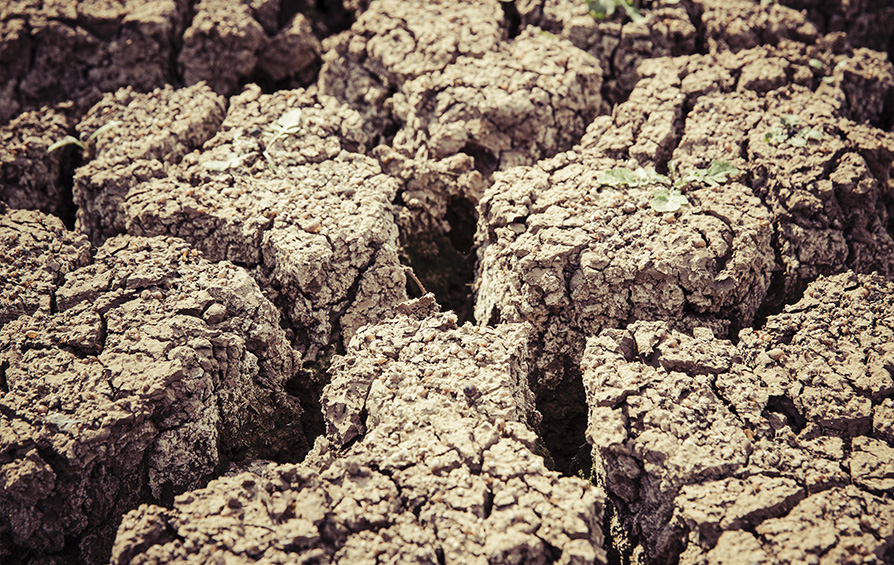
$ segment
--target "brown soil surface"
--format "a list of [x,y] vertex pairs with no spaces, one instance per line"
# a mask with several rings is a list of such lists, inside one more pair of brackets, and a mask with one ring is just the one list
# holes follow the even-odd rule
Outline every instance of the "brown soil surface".
[[894,5],[866,0],[645,0],[605,15],[582,0],[82,0],[67,2],[7,1],[0,9],[0,561],[4,563],[598,563],[607,564],[894,563],[894,177]]

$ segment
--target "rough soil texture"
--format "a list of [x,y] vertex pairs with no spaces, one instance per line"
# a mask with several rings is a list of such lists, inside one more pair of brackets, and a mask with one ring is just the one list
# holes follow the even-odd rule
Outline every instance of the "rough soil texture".
[[365,327],[352,338],[346,355],[335,362],[332,381],[324,391],[322,401],[327,430],[304,465],[277,465],[259,462],[176,499],[172,509],[144,505],[124,517],[113,552],[112,563],[196,563],[220,560],[231,562],[338,562],[487,563],[606,562],[601,540],[602,493],[587,482],[547,470],[537,452],[537,438],[528,423],[538,418],[527,381],[525,326],[507,325],[494,329],[456,325],[456,315],[439,313],[432,294],[401,306],[401,313],[387,322]]
[[[121,237],[107,241],[91,265],[69,272],[54,293],[56,305],[17,318],[0,329],[0,363],[3,367],[0,448],[0,516],[5,560],[14,546],[40,553],[60,551],[72,540],[78,540],[79,560],[94,561],[108,551],[106,528],[115,526],[114,517],[145,498],[168,502],[175,493],[196,487],[233,458],[249,455],[282,458],[309,446],[299,423],[301,404],[283,390],[300,366],[300,357],[291,348],[279,323],[279,314],[246,271],[227,262],[211,263],[179,239]],[[53,260],[52,249],[44,250],[45,266]]]
[[97,101],[102,93],[126,86],[142,89],[158,88],[174,79],[168,67],[174,55],[174,44],[182,33],[188,5],[185,0],[125,0],[118,2],[35,2],[28,0],[10,0],[0,11],[2,54],[0,122],[5,122],[21,109],[31,109],[46,103],[64,100],[76,100],[82,109]]
[[195,12],[191,24],[183,35],[183,45],[177,57],[177,65],[185,83],[191,85],[205,80],[215,91],[225,94],[230,93],[240,82],[250,75],[264,73],[270,80],[281,81],[289,77],[300,77],[301,73],[310,70],[318,62],[321,48],[319,40],[314,36],[309,19],[299,12],[295,14],[279,29],[278,21],[285,15],[279,2],[267,0],[244,0],[233,2],[226,0],[201,0],[192,7]]
[[66,218],[72,213],[66,202],[65,188],[62,181],[62,152],[46,154],[46,149],[57,140],[64,137],[69,127],[67,116],[54,109],[45,108],[35,111],[22,113],[0,128],[0,143],[5,149],[0,156],[0,197],[10,208],[37,210]]
[[[163,0],[81,0],[74,2],[7,1],[0,12],[0,561],[16,563],[284,562],[599,563],[894,562],[894,311],[894,71],[890,5],[866,0],[655,0],[634,13],[597,14],[582,0]],[[720,160],[736,171],[709,178],[707,171]],[[67,134],[83,141],[47,154]],[[660,210],[661,190],[681,206]]]
[[695,328],[691,335],[670,330],[666,322],[637,322],[622,330],[607,330],[588,340],[582,367],[589,408],[588,438],[593,445],[594,472],[618,503],[619,516],[644,543],[646,554],[657,560],[679,554],[681,563],[720,563],[745,549],[761,563],[807,562],[820,556],[835,563],[856,550],[866,562],[889,562],[894,553],[894,504],[888,499],[894,487],[891,451],[882,422],[894,390],[894,315],[891,298],[894,284],[879,276],[845,273],[811,283],[803,299],[767,321],[760,330],[743,329],[738,346],[717,338],[706,328]]
[[[380,319],[393,305],[405,298],[404,277],[397,256],[398,235],[391,203],[399,185],[381,172],[378,162],[359,154],[367,145],[359,115],[333,98],[302,90],[263,95],[256,86],[231,99],[226,118],[219,122],[219,98],[202,85],[183,91],[160,91],[138,96],[140,104],[117,96],[93,108],[85,121],[96,120],[95,116],[121,116],[120,135],[134,129],[133,142],[145,156],[139,162],[118,157],[129,150],[121,144],[110,147],[107,154],[100,145],[98,158],[79,170],[75,192],[83,207],[78,210],[80,226],[97,226],[93,239],[99,241],[119,231],[145,236],[174,235],[192,243],[211,260],[228,260],[254,269],[269,298],[284,308],[293,338],[308,360],[314,360],[320,350],[336,347],[360,325]],[[200,124],[192,129],[186,121],[153,137],[136,133],[146,125],[139,112],[157,99],[170,114],[185,113]],[[186,150],[208,139],[202,151],[183,156]],[[282,119],[295,116],[296,124],[285,133]],[[220,127],[213,139],[206,131]],[[182,107],[181,100],[189,101],[192,107]]]
[[90,235],[94,244],[99,245],[108,238],[126,232],[126,220],[122,212],[122,201],[132,187],[139,182],[166,175],[165,166],[176,164],[188,153],[200,146],[217,132],[224,117],[224,98],[213,93],[205,84],[177,90],[168,87],[143,94],[128,87],[106,95],[90,111],[78,126],[78,131],[89,135],[112,123],[111,129],[96,137],[93,160],[76,170],[73,192],[74,201],[77,206],[77,227]]
[[11,210],[0,202],[0,251],[5,259],[0,265],[0,328],[7,323],[23,315],[32,315],[39,310],[49,314],[55,306],[55,292],[64,282],[65,275],[74,270],[87,265],[91,260],[91,247],[85,235],[68,231],[58,218],[33,210]]

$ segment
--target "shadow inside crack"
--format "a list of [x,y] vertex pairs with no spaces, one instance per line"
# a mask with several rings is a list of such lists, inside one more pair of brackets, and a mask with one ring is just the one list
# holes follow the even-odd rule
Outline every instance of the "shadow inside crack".
[[[439,233],[432,229],[428,233],[402,234],[401,238],[406,260],[427,291],[433,293],[444,311],[452,310],[456,313],[459,324],[473,321],[474,305],[471,286],[474,279],[475,267],[474,235],[477,221],[477,216],[474,205],[464,198],[456,197],[449,202],[445,218],[450,231]],[[408,295],[412,298],[422,297],[422,291],[408,280]]]
[[553,460],[555,470],[566,476],[577,476],[581,470],[586,474],[590,470],[584,467],[586,459],[580,456],[581,448],[589,449],[585,433],[587,427],[588,409],[584,387],[579,371],[568,371],[564,381],[560,386],[544,391],[537,395],[536,406],[542,417],[540,428],[540,437]]

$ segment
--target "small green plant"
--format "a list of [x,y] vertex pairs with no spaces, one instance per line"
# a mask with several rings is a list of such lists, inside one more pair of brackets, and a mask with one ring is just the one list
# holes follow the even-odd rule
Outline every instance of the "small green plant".
[[671,182],[669,178],[656,172],[654,167],[650,166],[645,168],[638,168],[634,170],[626,168],[617,168],[611,169],[603,173],[597,178],[597,182],[603,185],[615,187],[624,186],[632,188],[656,184],[671,185]]
[[242,166],[244,160],[258,153],[257,148],[257,142],[251,139],[242,138],[242,129],[238,128],[234,134],[232,144],[234,151],[229,151],[223,160],[209,160],[204,162],[203,166],[211,171],[222,172],[231,169],[235,169]]
[[675,166],[671,163],[669,169],[670,175],[677,178],[673,182],[669,177],[656,172],[653,166],[632,170],[628,168],[614,168],[603,173],[596,179],[600,184],[615,187],[635,187],[663,185],[654,191],[650,204],[653,210],[660,212],[675,212],[683,206],[689,205],[689,201],[682,192],[682,188],[694,185],[719,186],[738,174],[739,170],[729,162],[714,160],[707,169],[695,169],[682,175],[677,174]]
[[689,202],[685,195],[683,195],[679,189],[675,188],[656,190],[650,203],[652,209],[658,212],[675,212],[685,205],[689,205]]
[[833,84],[835,81],[835,75],[841,72],[844,67],[848,64],[850,57],[844,57],[834,67],[829,75],[822,78],[822,82],[829,84]]
[[300,108],[296,108],[285,112],[275,123],[270,126],[269,131],[272,136],[267,142],[266,148],[263,152],[263,155],[268,162],[271,168],[275,170],[275,164],[273,159],[267,150],[275,144],[279,140],[298,133],[302,130],[302,112]]
[[83,151],[89,153],[89,144],[101,135],[110,129],[121,124],[118,121],[112,120],[99,128],[87,137],[85,133],[81,133],[78,138],[68,135],[50,145],[46,151],[48,154],[58,149],[71,145],[75,145]]
[[245,159],[251,155],[249,154],[243,154],[241,155],[230,151],[223,160],[210,160],[203,163],[203,166],[208,169],[213,171],[222,172],[232,168],[236,168],[240,167]]
[[816,141],[821,140],[823,134],[821,128],[809,128],[803,124],[799,117],[795,115],[784,115],[780,117],[780,124],[765,134],[765,139],[769,144],[774,145],[785,143],[794,147],[803,147],[807,146],[809,141]]
[[695,169],[681,176],[674,184],[675,187],[686,186],[694,184],[701,184],[709,186],[718,186],[727,182],[732,177],[738,174],[738,170],[735,166],[728,162],[714,160],[711,164],[708,169]]
[[617,8],[622,8],[625,12],[628,18],[634,23],[642,21],[645,19],[640,13],[632,1],[624,0],[587,0],[587,7],[590,15],[596,19],[602,19],[612,16]]

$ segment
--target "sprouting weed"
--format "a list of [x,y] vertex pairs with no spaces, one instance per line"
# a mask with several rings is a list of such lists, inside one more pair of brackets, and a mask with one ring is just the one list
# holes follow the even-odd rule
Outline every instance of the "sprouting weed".
[[656,190],[650,203],[653,210],[664,213],[669,212],[675,212],[683,206],[689,205],[688,199],[677,188],[663,189]]
[[671,182],[669,178],[656,172],[654,167],[650,166],[645,168],[638,168],[634,170],[627,168],[617,168],[611,169],[601,174],[597,179],[600,184],[613,187],[626,186],[630,188],[657,184],[670,185]]
[[631,22],[637,23],[645,19],[640,13],[635,5],[631,2],[627,0],[587,0],[587,7],[590,15],[596,19],[603,19],[614,14],[617,8],[622,8]]
[[718,186],[725,183],[731,178],[738,174],[739,170],[729,162],[723,161],[713,161],[707,169],[695,169],[682,175],[678,175],[674,163],[670,163],[669,170],[671,177],[678,177],[672,182],[669,177],[656,172],[653,166],[633,170],[626,168],[615,168],[602,173],[596,180],[601,184],[613,187],[635,187],[661,185],[653,194],[651,205],[653,210],[664,213],[669,212],[675,212],[690,202],[680,189],[695,185]]
[[249,155],[240,155],[230,151],[223,160],[210,160],[203,163],[204,167],[210,170],[220,172],[225,171],[231,168],[237,168],[241,166],[243,161]]
[[256,142],[242,138],[242,128],[236,130],[233,138],[232,145],[234,151],[229,152],[223,160],[210,160],[203,163],[204,167],[210,170],[218,172],[222,172],[232,168],[233,169],[240,167],[245,159],[257,154],[256,148]]
[[822,82],[829,84],[833,84],[836,80],[834,75],[841,72],[844,66],[846,66],[850,58],[848,57],[844,57],[836,64],[831,73],[831,74],[822,78]]
[[46,152],[48,153],[69,145],[75,145],[85,152],[89,152],[89,144],[101,135],[110,129],[120,124],[122,122],[112,120],[102,126],[85,138],[85,133],[80,134],[78,138],[68,135],[50,145]]
[[267,147],[263,153],[270,166],[275,169],[275,163],[268,151],[276,142],[289,136],[300,133],[302,126],[302,111],[299,107],[285,112],[275,123],[270,126],[269,131],[272,135],[267,143]]
[[674,183],[674,187],[687,186],[695,184],[702,184],[711,187],[718,186],[727,182],[729,178],[738,174],[738,169],[730,163],[725,161],[713,161],[708,169],[695,169],[678,178]]
[[821,140],[823,133],[821,128],[809,128],[803,124],[798,115],[782,115],[780,118],[780,124],[765,134],[765,139],[769,144],[774,145],[785,143],[794,147],[805,147],[811,140],[816,141]]

